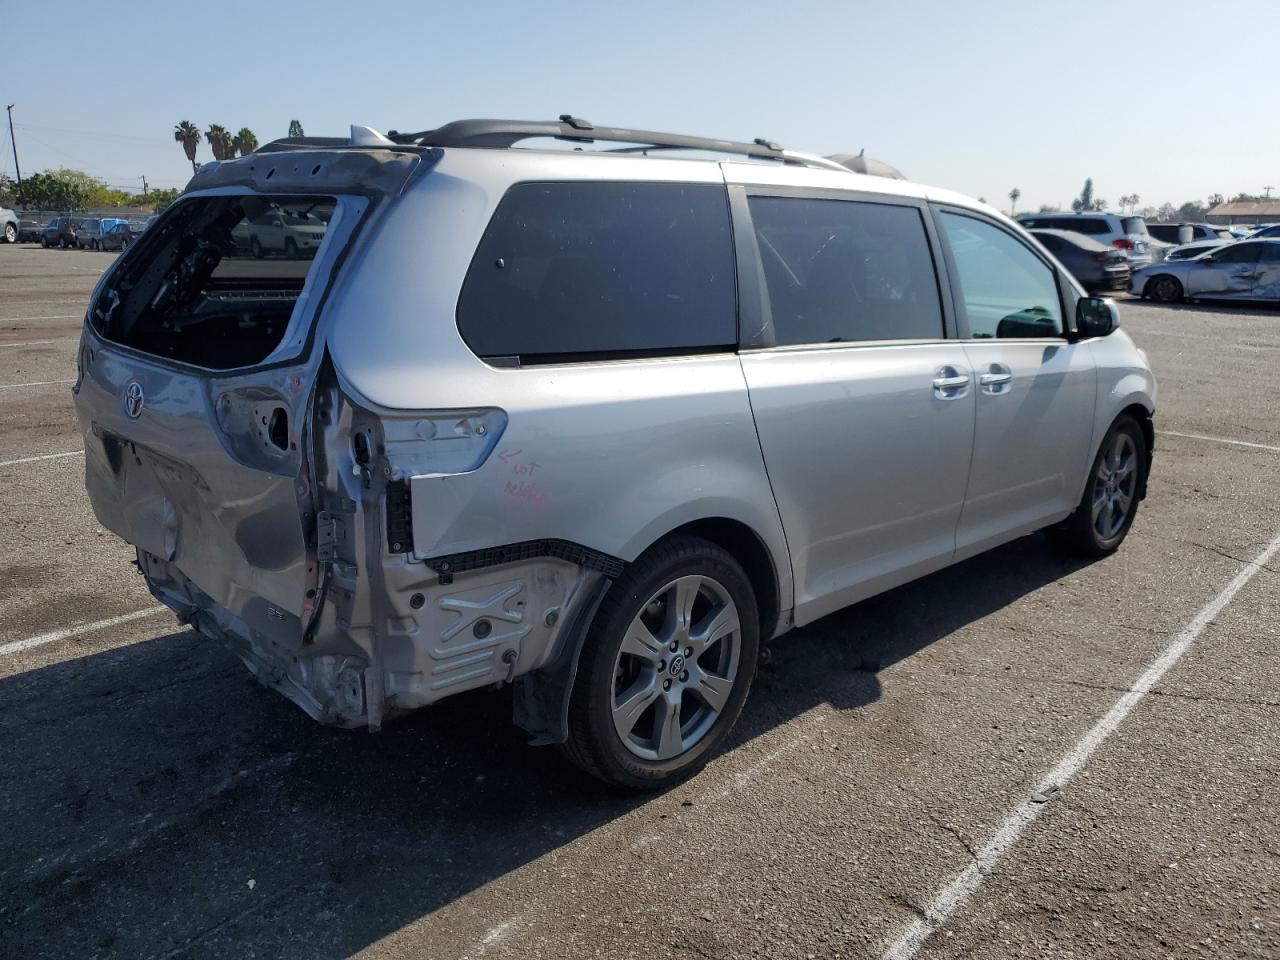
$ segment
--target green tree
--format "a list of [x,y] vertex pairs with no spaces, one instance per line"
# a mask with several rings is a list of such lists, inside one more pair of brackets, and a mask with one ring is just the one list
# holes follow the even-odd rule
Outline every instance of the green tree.
[[1225,203],[1223,195],[1219,193],[1211,194],[1207,201],[1207,205],[1209,208]]
[[229,131],[221,125],[211,124],[205,132],[205,138],[211,149],[215,160],[219,161],[230,159],[234,156],[233,137]]
[[1094,209],[1093,189],[1094,191],[1092,177],[1086,179],[1083,189],[1079,197],[1072,201],[1072,210],[1078,212],[1086,212]]
[[151,189],[147,202],[157,214],[165,209],[177,199],[181,191],[175,188]]
[[248,127],[242,127],[239,132],[235,135],[233,143],[233,150],[237,152],[243,157],[255,151],[259,144],[257,137]]
[[1015,187],[1010,192],[1008,196],[1011,202],[1011,215],[1016,211],[1016,205],[1021,196],[1021,191]]
[[188,159],[192,163],[193,173],[197,171],[198,167],[195,158],[198,145],[201,140],[201,134],[199,130],[192,122],[184,120],[176,125],[174,131],[174,139],[181,144]]
[[301,122],[295,119],[290,121],[288,132],[288,136],[291,138],[300,138],[305,136]]
[[17,191],[16,203],[26,208],[73,212],[86,209],[89,204],[90,191],[95,181],[79,171],[59,170],[41,172],[27,176]]
[[14,180],[5,173],[0,172],[0,205],[11,206],[16,203],[16,185]]
[[1207,208],[1198,201],[1187,201],[1181,205],[1175,213],[1176,219],[1183,221],[1202,221],[1207,213]]

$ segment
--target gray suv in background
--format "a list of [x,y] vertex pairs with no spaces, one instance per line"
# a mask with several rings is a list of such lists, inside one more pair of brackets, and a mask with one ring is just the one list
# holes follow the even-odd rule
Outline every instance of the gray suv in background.
[[1028,230],[1050,229],[1080,233],[1105,245],[1114,247],[1126,255],[1135,271],[1162,259],[1168,244],[1153,241],[1143,217],[1098,212],[1100,213],[1060,213],[1025,215],[1018,220]]
[[[870,175],[776,146],[608,128],[567,116],[552,122],[461,121],[428,131],[387,136],[353,127],[351,140],[283,140],[236,161],[204,164],[180,199],[107,270],[89,303],[74,394],[86,449],[86,485],[99,521],[132,544],[151,592],[203,635],[229,645],[259,678],[324,723],[376,729],[391,716],[475,688],[514,683],[515,723],[605,781],[632,789],[656,788],[693,773],[723,744],[746,700],[763,643],[836,610],[1036,530],[1089,557],[1115,551],[1133,523],[1152,458],[1156,382],[1107,301],[1091,298],[1023,229],[987,206],[947,191]],[[241,239],[273,220],[310,223],[316,246],[257,259]],[[679,158],[680,147],[725,159]]]

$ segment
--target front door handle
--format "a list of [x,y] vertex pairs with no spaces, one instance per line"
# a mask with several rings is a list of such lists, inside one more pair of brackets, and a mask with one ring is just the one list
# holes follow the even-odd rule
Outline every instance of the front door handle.
[[978,380],[982,392],[988,395],[998,396],[1007,393],[1010,389],[1009,385],[1013,378],[1012,370],[1007,366],[1001,363],[990,363],[986,371],[979,374]]
[[932,381],[934,394],[938,399],[956,399],[967,395],[970,378],[968,374],[962,374],[956,367],[948,365],[938,368]]

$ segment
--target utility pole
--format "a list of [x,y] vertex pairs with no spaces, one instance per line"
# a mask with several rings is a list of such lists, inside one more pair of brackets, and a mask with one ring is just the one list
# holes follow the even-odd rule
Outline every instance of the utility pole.
[[148,194],[148,186],[146,176],[142,174],[141,178],[143,187],[143,193],[144,203],[146,202]]
[[7,107],[9,126],[15,164],[15,169],[18,187],[20,187],[22,182],[16,146],[16,140],[14,136],[12,116],[12,110],[15,104],[9,104]]
[[1266,186],[1264,189],[1264,199],[1270,199],[1271,190],[1276,189],[1272,186]]

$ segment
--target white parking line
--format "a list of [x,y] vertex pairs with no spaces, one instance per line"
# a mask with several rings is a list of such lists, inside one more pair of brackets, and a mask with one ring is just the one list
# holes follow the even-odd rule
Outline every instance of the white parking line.
[[51,385],[74,383],[74,378],[66,379],[22,383],[6,384],[0,384],[0,390],[7,389],[12,389],[24,387],[35,387]]
[[168,607],[157,606],[91,623],[42,634],[37,636],[0,645],[0,656],[9,655],[122,624],[168,611]]
[[0,348],[15,347],[24,347],[38,345],[44,345],[65,342],[76,342],[80,339],[77,337],[64,337],[59,338],[31,341],[7,343],[0,343]]
[[7,322],[30,321],[37,320],[71,319],[84,318],[84,313],[69,315],[37,316],[13,317],[0,317],[0,323]]
[[82,455],[84,450],[64,452],[42,455],[25,457],[3,461],[0,461],[0,467],[24,464],[57,459]]
[[1280,452],[1280,446],[1276,446],[1205,435],[1183,433],[1174,431],[1160,430],[1157,434],[1162,435],[1205,441]]
[[1247,563],[1215,598],[1202,608],[1137,679],[1134,684],[1009,814],[967,867],[955,876],[936,893],[923,912],[923,916],[914,920],[891,941],[882,956],[882,960],[908,960],[914,958],[929,937],[944,925],[977,890],[1023,833],[1040,815],[1048,804],[1045,800],[1067,784],[1085,765],[1093,754],[1145,696],[1184,655],[1205,628],[1280,549],[1280,534],[1253,560]]

